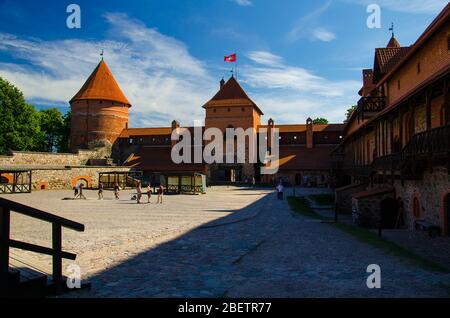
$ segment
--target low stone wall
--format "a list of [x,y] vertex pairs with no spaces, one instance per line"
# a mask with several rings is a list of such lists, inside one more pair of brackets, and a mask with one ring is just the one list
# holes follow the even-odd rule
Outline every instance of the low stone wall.
[[338,212],[338,213],[349,214],[352,212],[352,194],[357,193],[365,190],[367,186],[367,184],[352,184],[350,185],[335,189],[335,196],[336,208]]
[[98,148],[99,149],[87,150],[80,150],[76,153],[53,153],[31,152],[25,152],[15,151],[10,154],[12,155],[0,156],[0,166],[20,166],[24,165],[31,166],[73,166],[86,165],[89,159],[93,159],[104,158],[106,154],[104,149]]
[[[353,194],[352,199],[352,211],[359,213],[359,221],[361,226],[373,228],[378,226],[378,222],[380,221],[381,211],[381,202],[388,198],[395,199],[395,190],[393,187],[391,191],[380,193],[374,193],[370,195],[364,195],[360,196],[360,193]],[[373,189],[362,192],[365,193],[369,193],[372,191],[377,191],[377,189]]]
[[404,206],[404,210],[405,222],[409,229],[413,229],[414,223],[417,218],[414,215],[414,199],[417,198],[419,205],[419,219],[424,219],[427,221],[439,226],[444,230],[446,230],[444,199],[447,194],[450,193],[450,177],[446,167],[434,167],[433,173],[427,172],[424,173],[423,180],[405,181],[404,186],[402,186],[400,181],[396,181],[395,184],[396,191],[399,197],[403,200]]
[[88,188],[94,188],[98,187],[98,181],[99,173],[104,172],[110,172],[114,171],[121,172],[127,172],[131,170],[129,167],[102,167],[80,166],[74,166],[74,167],[50,169],[32,169],[32,190],[49,190],[72,189],[78,182],[82,182],[86,184]]

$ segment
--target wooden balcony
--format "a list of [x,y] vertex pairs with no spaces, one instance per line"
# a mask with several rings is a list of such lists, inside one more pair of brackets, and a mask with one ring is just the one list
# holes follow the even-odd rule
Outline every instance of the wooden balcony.
[[443,126],[419,133],[413,136],[410,141],[402,151],[402,160],[421,155],[427,155],[448,154],[450,151],[450,125],[445,125],[447,126]]
[[370,118],[374,115],[382,110],[385,106],[385,98],[381,96],[379,97],[374,97],[370,96],[372,97],[363,97],[358,101],[357,108],[357,114],[358,120],[361,120]]
[[404,179],[416,179],[421,178],[421,174],[428,168],[432,170],[432,166],[436,164],[447,164],[450,174],[450,125],[447,125],[419,133],[413,136],[405,147],[399,152],[375,158],[370,165],[359,165],[343,159],[333,162],[334,168],[344,170],[353,175],[366,177],[382,171],[394,174],[396,173]]

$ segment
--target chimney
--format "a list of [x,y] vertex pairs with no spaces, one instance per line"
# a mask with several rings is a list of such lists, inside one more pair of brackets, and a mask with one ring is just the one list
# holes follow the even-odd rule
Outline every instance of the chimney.
[[[178,121],[174,120],[173,119],[171,126],[172,130],[171,131],[173,134],[173,131],[181,127],[180,126],[180,125]],[[179,142],[176,140],[172,140],[171,142],[171,146],[173,147]]]
[[307,148],[309,149],[313,148],[313,122],[311,118],[308,118],[306,122],[306,140]]
[[225,84],[225,80],[222,78],[220,82],[220,89],[222,89],[222,88]]

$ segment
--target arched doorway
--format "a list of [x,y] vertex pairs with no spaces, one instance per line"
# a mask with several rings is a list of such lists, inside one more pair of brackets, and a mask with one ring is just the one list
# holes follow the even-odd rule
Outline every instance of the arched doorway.
[[380,210],[382,227],[384,228],[391,229],[395,228],[396,223],[398,215],[398,203],[396,199],[392,198],[384,198],[380,203]]

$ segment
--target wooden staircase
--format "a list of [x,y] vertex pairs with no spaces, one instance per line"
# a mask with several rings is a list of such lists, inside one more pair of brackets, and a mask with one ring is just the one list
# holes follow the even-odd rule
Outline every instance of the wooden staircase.
[[[2,198],[0,198],[0,297],[43,297],[51,295],[58,295],[69,290],[65,282],[67,278],[63,277],[62,272],[62,258],[67,259],[76,260],[76,255],[62,250],[62,227],[82,232],[84,231],[84,225],[49,213]],[[43,221],[48,222],[52,224],[52,248],[37,245],[14,240],[10,238],[10,214],[13,212],[18,213]],[[41,264],[32,259],[11,251],[11,248],[33,252],[52,256],[52,265],[50,270]],[[86,282],[80,286],[83,288],[90,288],[90,283]]]

